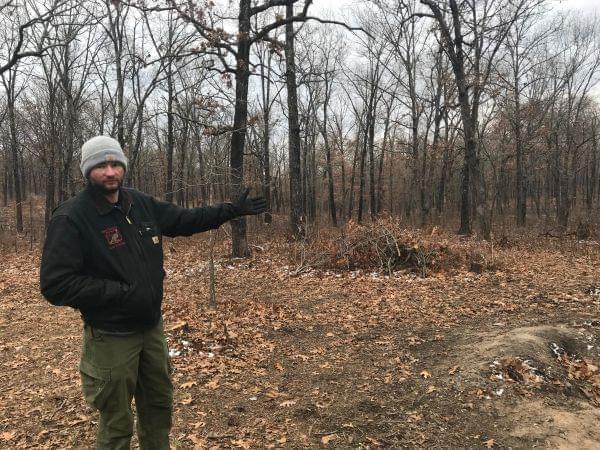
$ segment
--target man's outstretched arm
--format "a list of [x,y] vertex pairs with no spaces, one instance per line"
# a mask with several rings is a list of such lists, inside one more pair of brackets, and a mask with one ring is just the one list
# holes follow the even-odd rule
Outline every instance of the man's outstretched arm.
[[163,235],[171,237],[180,236],[188,236],[192,234],[217,228],[224,223],[235,218],[247,215],[255,215],[265,212],[267,205],[263,196],[248,198],[250,189],[248,188],[234,201],[211,206],[186,209],[170,203],[153,199],[154,207],[159,226]]

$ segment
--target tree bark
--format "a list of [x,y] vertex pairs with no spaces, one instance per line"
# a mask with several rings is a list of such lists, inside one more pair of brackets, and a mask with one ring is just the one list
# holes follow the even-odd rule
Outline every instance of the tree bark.
[[173,162],[175,142],[174,141],[174,113],[173,109],[174,105],[174,85],[172,63],[169,61],[167,71],[167,126],[166,155],[166,161],[167,165],[166,170],[165,199],[168,202],[173,202],[174,193],[173,172]]
[[326,165],[328,180],[328,201],[331,219],[333,227],[337,227],[337,214],[336,210],[334,189],[333,172],[333,168],[331,156],[331,149],[327,131],[328,115],[329,89],[326,85],[326,98],[323,107],[323,122],[322,131],[326,153]]
[[7,112],[9,125],[10,141],[10,148],[12,167],[13,188],[15,201],[15,219],[16,229],[19,233],[23,231],[23,223],[22,200],[23,202],[21,171],[20,165],[19,150],[17,138],[16,112],[15,108],[16,97],[16,71],[12,69],[8,71],[8,78],[5,82],[6,93],[7,97]]
[[[295,61],[294,36],[294,30],[293,23],[291,22],[285,26],[286,44],[285,42],[286,72],[289,135],[289,162],[290,184],[290,226],[292,234],[296,239],[301,239],[305,237],[305,226],[302,219],[302,192],[300,158],[300,131],[298,113],[296,72]],[[291,18],[293,15],[293,5],[289,3],[286,7],[286,18]]]
[[[272,183],[271,176],[270,147],[270,132],[271,90],[270,92],[271,84],[270,78],[265,76],[264,64],[261,64],[261,83],[263,99],[263,138],[262,161],[263,183],[263,194],[267,202],[267,210],[264,214],[264,224],[272,224],[272,210],[271,187]],[[270,73],[272,57],[270,51],[267,56],[267,73]]]
[[[236,85],[236,95],[233,125],[233,131],[231,135],[230,176],[230,195],[232,200],[238,197],[243,190],[244,170],[244,152],[246,136],[248,105],[248,91],[250,71],[249,65],[250,57],[250,33],[251,29],[250,16],[251,0],[240,0],[239,4],[238,29],[238,41],[236,59],[235,79]],[[232,257],[246,257],[250,255],[250,251],[247,241],[247,227],[245,218],[243,217],[231,221],[232,235]]]

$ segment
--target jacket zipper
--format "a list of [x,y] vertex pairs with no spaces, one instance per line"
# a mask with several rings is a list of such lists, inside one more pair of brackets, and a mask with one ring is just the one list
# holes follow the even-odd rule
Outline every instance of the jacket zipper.
[[152,301],[156,297],[156,293],[152,281],[149,276],[149,271],[147,267],[148,256],[145,251],[143,247],[143,242],[141,242],[142,234],[141,230],[137,227],[135,223],[130,219],[129,214],[131,210],[131,206],[130,204],[127,211],[123,213],[126,220],[128,224],[134,228],[134,232],[136,244],[139,253],[141,257],[146,270],[143,271],[148,284],[151,290],[153,298]]

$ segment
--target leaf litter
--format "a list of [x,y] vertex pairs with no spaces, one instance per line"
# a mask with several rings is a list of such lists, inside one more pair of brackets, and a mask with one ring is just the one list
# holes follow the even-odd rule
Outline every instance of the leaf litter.
[[[309,248],[290,250],[290,243],[275,238],[257,243],[264,249],[249,260],[230,260],[227,242],[217,242],[217,309],[208,308],[206,257],[207,240],[202,237],[168,240],[165,245],[167,277],[164,313],[170,349],[180,353],[172,358],[176,390],[175,421],[172,436],[174,448],[266,448],[289,447],[367,448],[389,447],[440,448],[560,444],[551,428],[537,434],[523,425],[553,417],[566,442],[582,442],[582,449],[599,443],[585,434],[587,422],[597,423],[598,339],[599,300],[594,289],[599,278],[598,254],[578,243],[558,246],[524,239],[507,249],[491,249],[491,244],[448,237],[435,233],[412,232],[409,249],[439,249],[413,268],[380,264],[386,254],[374,250],[366,256],[357,251],[333,254],[335,264],[297,271],[301,264],[289,255],[309,255]],[[75,311],[50,307],[39,297],[37,283],[38,252],[7,253],[0,271],[0,331],[2,335],[0,373],[6,381],[0,393],[0,439],[7,448],[67,448],[93,445],[96,415],[81,399],[77,370],[81,321]],[[349,238],[358,243],[366,231],[357,228]],[[550,342],[565,350],[559,358],[552,353]],[[537,340],[529,340],[529,329],[541,330]],[[486,263],[480,272],[468,259]],[[452,263],[443,261],[443,255],[453,255]]]

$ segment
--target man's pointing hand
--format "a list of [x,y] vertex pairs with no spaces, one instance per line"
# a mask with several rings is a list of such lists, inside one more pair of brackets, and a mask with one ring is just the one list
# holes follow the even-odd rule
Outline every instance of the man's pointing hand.
[[267,207],[266,199],[262,196],[248,198],[250,188],[246,188],[244,192],[239,196],[237,200],[232,203],[235,211],[238,216],[251,215],[255,215],[260,214],[266,211]]

